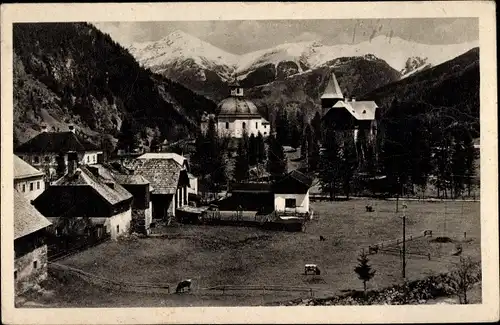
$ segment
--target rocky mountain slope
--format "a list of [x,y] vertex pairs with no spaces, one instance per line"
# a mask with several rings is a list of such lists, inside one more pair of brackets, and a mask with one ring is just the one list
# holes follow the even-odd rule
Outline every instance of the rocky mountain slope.
[[216,100],[222,99],[227,92],[227,80],[232,76],[238,76],[246,87],[260,86],[278,80],[283,80],[294,75],[309,72],[328,65],[332,60],[342,57],[374,57],[386,61],[389,66],[398,71],[405,77],[413,73],[449,60],[477,46],[477,42],[445,45],[431,45],[412,42],[395,37],[377,36],[370,40],[356,44],[324,45],[319,42],[303,42],[282,44],[272,48],[239,55],[233,55],[183,32],[177,31],[158,41],[134,44],[129,49],[138,62],[156,72],[160,73]]
[[[400,74],[385,62],[372,56],[363,57],[344,57],[332,60],[321,67],[302,73],[296,74],[287,78],[251,88],[246,90],[248,97],[253,100],[264,116],[268,116],[272,120],[275,112],[283,106],[290,111],[302,110],[307,119],[311,119],[315,114],[321,110],[321,102],[320,98],[333,72],[334,72],[345,97],[359,97],[367,92],[374,90],[387,84],[399,80]],[[248,77],[245,82],[253,81],[258,84],[258,80]]]
[[479,61],[479,48],[475,48],[453,59],[415,74],[404,79],[386,85],[364,95],[365,99],[375,100],[380,107],[382,119],[389,119],[396,115],[400,116],[431,113],[431,115],[440,119],[446,119],[448,124],[463,123],[469,125],[474,137],[479,136],[479,115],[480,105],[479,90],[480,84]]
[[154,130],[169,139],[175,139],[191,133],[198,125],[198,112],[215,109],[214,103],[184,87],[162,76],[153,74],[148,70],[141,68],[129,52],[93,26],[86,23],[44,23],[40,24],[16,24],[13,31],[14,41],[14,138],[16,143],[25,141],[39,131],[42,121],[54,128],[66,129],[68,123],[74,123],[76,127],[95,139],[102,133],[117,135],[123,120],[128,119],[135,121],[143,130]]

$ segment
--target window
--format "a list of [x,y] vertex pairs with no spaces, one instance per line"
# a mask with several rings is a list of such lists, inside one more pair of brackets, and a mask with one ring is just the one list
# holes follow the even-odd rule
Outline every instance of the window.
[[117,224],[116,229],[118,235],[120,231],[119,229],[119,225],[118,226]]
[[25,192],[26,190],[26,185],[24,184],[22,184],[22,192]]
[[96,155],[93,155],[93,161],[95,164],[96,160]]
[[18,271],[16,269],[14,272],[14,279],[16,280],[18,275]]
[[246,127],[246,123],[244,122],[242,122],[242,128],[245,129]]
[[267,135],[267,132],[262,133],[265,135]]
[[30,184],[30,191],[33,191],[34,189],[34,183],[32,182],[30,182],[29,186]]
[[264,128],[267,128],[267,125],[264,125]]
[[41,189],[40,188],[40,181],[37,181],[37,190]]
[[40,162],[40,158],[38,156],[34,156],[34,163],[37,164]]
[[292,198],[288,198],[290,199],[285,199],[285,208],[295,208],[296,206],[296,199]]
[[90,156],[87,156],[87,163],[91,162],[90,161]]
[[50,163],[51,159],[51,157],[49,156],[45,156],[44,161],[45,159],[45,163]]
[[258,122],[256,122],[255,125],[256,129],[258,129]]
[[36,269],[37,269],[38,265],[38,263],[35,259],[35,261],[33,261],[33,268]]
[[226,122],[225,127],[226,125],[226,129],[229,129],[229,122]]

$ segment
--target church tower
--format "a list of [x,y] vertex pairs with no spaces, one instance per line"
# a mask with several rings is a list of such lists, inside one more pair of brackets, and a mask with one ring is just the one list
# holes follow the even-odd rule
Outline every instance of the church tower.
[[230,95],[233,97],[243,97],[244,93],[243,94],[243,89],[237,79],[235,79],[235,81],[229,85],[230,91]]
[[330,108],[331,108],[339,101],[343,101],[344,97],[341,90],[334,73],[332,71],[331,77],[328,83],[322,96],[321,95],[322,115],[324,116]]

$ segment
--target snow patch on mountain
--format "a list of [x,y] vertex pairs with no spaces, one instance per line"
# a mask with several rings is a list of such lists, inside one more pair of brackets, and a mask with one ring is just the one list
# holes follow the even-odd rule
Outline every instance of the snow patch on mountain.
[[[231,80],[235,74],[241,78],[261,67],[271,64],[278,70],[278,63],[293,62],[298,68],[296,73],[302,73],[322,66],[326,63],[340,57],[363,57],[368,60],[382,59],[405,76],[428,67],[437,65],[454,58],[479,45],[477,41],[458,44],[438,45],[433,45],[411,42],[397,37],[377,36],[370,40],[355,44],[325,45],[319,42],[308,42],[286,43],[272,48],[260,50],[241,55],[237,55],[227,52],[208,43],[181,31],[175,31],[159,41],[153,42],[136,43],[129,47],[130,53],[144,66],[156,71],[171,67],[175,67],[179,72],[186,68],[195,69],[200,69],[200,76],[204,75],[203,70],[210,70],[215,72],[225,81]],[[425,58],[425,63],[420,62],[415,58]]]
[[131,54],[135,57],[140,64],[154,70],[158,70],[168,65],[182,65],[187,61],[196,64],[202,69],[207,69],[216,71],[225,79],[230,79],[238,60],[238,56],[223,50],[188,34],[179,30],[177,30],[158,41],[137,43],[132,44],[128,49]]

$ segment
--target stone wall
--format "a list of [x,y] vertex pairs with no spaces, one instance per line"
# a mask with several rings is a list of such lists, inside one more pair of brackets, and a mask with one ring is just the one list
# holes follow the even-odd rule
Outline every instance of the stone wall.
[[33,288],[47,278],[47,246],[43,245],[24,255],[15,259],[14,265],[15,275],[15,290],[17,296]]

